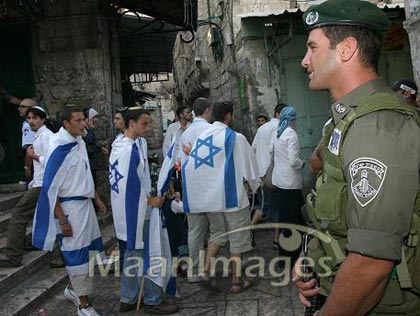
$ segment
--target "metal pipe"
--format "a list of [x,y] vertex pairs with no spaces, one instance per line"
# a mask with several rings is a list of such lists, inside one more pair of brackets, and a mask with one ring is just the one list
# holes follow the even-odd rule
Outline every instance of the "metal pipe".
[[269,62],[270,55],[269,57],[268,45],[266,29],[266,26],[264,26],[264,39],[265,47],[266,59],[267,77],[268,85],[270,88],[272,84],[271,79],[270,60]]

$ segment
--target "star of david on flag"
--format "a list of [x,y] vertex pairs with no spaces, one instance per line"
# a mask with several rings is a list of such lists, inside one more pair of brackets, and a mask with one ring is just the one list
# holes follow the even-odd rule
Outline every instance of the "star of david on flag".
[[[111,187],[111,190],[119,194],[119,190],[118,183],[120,180],[124,178],[124,176],[118,172],[118,160],[117,160],[112,164],[110,166],[109,179]],[[114,180],[114,182],[111,181]]]
[[[203,140],[199,138],[197,139],[197,143],[195,147],[190,154],[190,156],[194,158],[195,165],[195,169],[197,169],[202,165],[208,165],[208,166],[213,168],[214,166],[214,157],[217,153],[221,151],[222,149],[218,147],[213,145],[213,135],[209,136]],[[203,157],[199,157],[199,151],[201,147],[203,147],[205,152],[205,147],[209,148],[208,149],[207,155]],[[203,153],[203,150],[200,152]]]

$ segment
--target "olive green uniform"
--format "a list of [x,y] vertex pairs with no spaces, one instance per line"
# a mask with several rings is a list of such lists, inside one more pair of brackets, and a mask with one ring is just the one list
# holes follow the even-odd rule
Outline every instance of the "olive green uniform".
[[[406,243],[412,222],[416,199],[419,189],[420,149],[420,129],[416,115],[386,87],[382,79],[378,78],[360,86],[332,105],[333,122],[326,137],[324,172],[317,181],[317,194],[309,196],[309,202],[315,208],[309,207],[310,215],[318,230],[331,236],[333,241],[319,244],[318,239],[312,240],[309,255],[318,263],[324,255],[332,257],[329,267],[335,274],[348,251],[375,258],[390,260],[398,262],[402,260],[402,246]],[[413,288],[401,289],[396,271],[393,271],[386,293],[380,304],[374,309],[371,315],[420,315],[420,298]],[[333,277],[321,278],[321,293],[327,296],[331,288]],[[382,104],[378,106],[375,102],[389,99],[393,105],[388,108]],[[318,265],[314,269],[319,273],[324,273],[326,269]],[[411,247],[418,247],[418,237],[412,240]],[[420,264],[419,251],[417,250],[417,264]],[[354,113],[365,113],[359,117]],[[353,115],[354,119],[348,119]]]

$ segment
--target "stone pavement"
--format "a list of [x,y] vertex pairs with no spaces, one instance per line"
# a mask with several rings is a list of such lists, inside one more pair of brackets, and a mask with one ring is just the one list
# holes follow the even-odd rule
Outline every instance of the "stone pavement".
[[[266,260],[263,272],[255,278],[253,287],[239,294],[229,294],[230,280],[219,276],[216,283],[219,291],[215,292],[205,290],[199,283],[191,284],[181,277],[177,279],[180,298],[176,299],[180,312],[174,315],[191,316],[195,315],[218,316],[282,316],[303,315],[303,310],[299,302],[296,289],[287,280],[288,276],[271,275],[267,273],[271,261],[277,257],[277,251],[272,250],[272,231],[261,231],[256,234],[257,247],[249,253],[248,257],[259,255]],[[119,293],[120,279],[112,274],[105,277],[95,276],[96,285],[95,294],[91,296],[93,304],[101,316],[114,315],[146,315],[142,309],[138,312],[134,311],[126,313],[119,313]],[[63,297],[62,290],[41,306],[37,307],[35,311],[29,316],[45,315],[76,316],[76,308]],[[282,286],[275,286],[271,283],[280,283],[289,283]]]

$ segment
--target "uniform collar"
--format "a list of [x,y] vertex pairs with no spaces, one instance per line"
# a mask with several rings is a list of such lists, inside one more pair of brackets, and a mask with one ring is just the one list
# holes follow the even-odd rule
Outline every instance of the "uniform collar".
[[332,104],[331,109],[335,125],[345,117],[353,108],[357,107],[360,100],[365,97],[373,94],[387,87],[385,82],[382,77],[378,77],[363,84],[353,90],[342,98],[336,102]]

